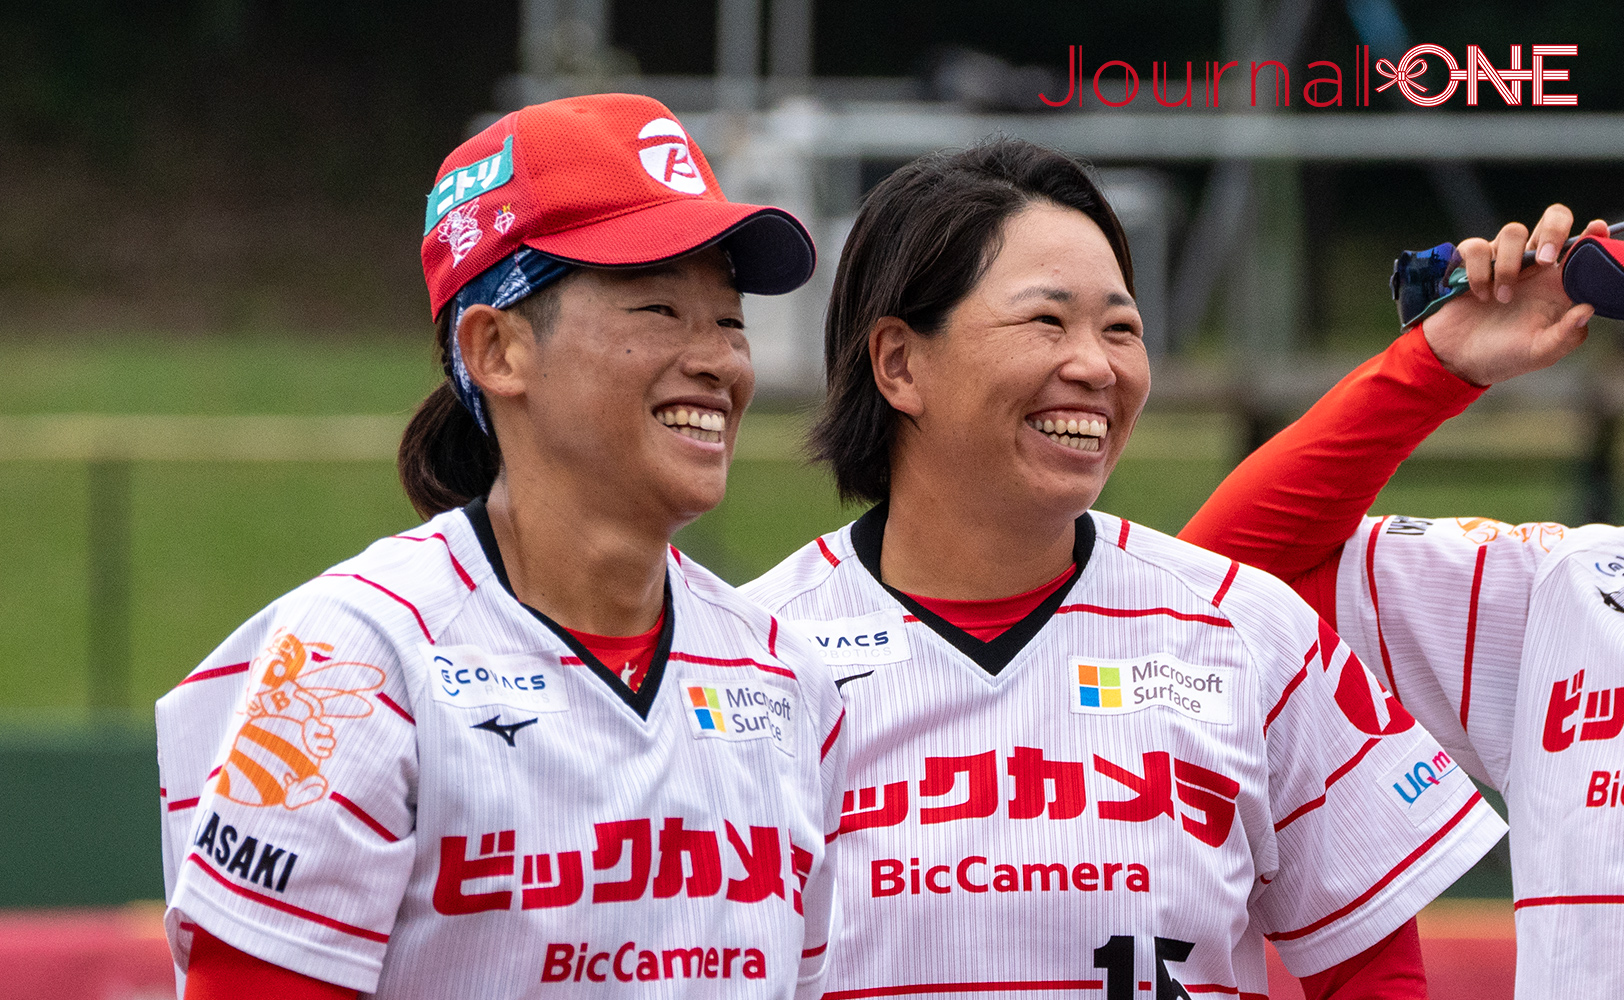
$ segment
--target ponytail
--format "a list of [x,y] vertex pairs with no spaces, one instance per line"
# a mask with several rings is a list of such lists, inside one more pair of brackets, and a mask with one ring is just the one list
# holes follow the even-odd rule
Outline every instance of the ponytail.
[[[501,453],[495,436],[483,433],[472,415],[458,402],[448,377],[420,404],[404,432],[397,458],[398,472],[407,497],[418,514],[426,520],[488,494],[501,467]],[[436,336],[442,367],[449,366],[449,322],[452,309],[443,309]]]

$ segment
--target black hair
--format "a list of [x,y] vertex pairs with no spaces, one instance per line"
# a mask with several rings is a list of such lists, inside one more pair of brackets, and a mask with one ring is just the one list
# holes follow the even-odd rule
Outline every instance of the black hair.
[[825,324],[826,398],[809,442],[813,457],[831,464],[842,499],[878,502],[889,498],[892,444],[898,415],[876,386],[867,344],[876,321],[888,316],[899,318],[926,337],[939,331],[951,310],[969,294],[999,252],[1006,221],[1034,201],[1046,201],[1081,212],[1099,225],[1114,253],[1128,291],[1133,294],[1133,271],[1125,232],[1083,162],[1024,140],[998,137],[961,152],[927,154],[892,173],[867,196],[844,247],[836,273]]
[[[410,503],[421,517],[428,519],[488,494],[502,466],[501,450],[493,428],[489,436],[482,431],[472,414],[458,401],[450,382],[450,318],[454,308],[447,304],[438,317],[436,339],[439,363],[446,377],[418,407],[405,429],[397,456],[397,470]],[[560,280],[552,283],[511,307],[530,322],[537,339],[550,335],[558,316]]]

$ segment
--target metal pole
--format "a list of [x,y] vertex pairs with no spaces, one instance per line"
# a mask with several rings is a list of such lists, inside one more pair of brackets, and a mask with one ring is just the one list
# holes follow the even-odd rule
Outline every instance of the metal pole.
[[573,45],[578,46],[584,65],[601,69],[599,65],[609,44],[610,26],[609,0],[572,0],[570,19],[573,23],[570,37]]
[[770,13],[769,32],[768,66],[774,87],[774,98],[807,93],[809,89],[813,62],[813,0],[773,0]]
[[[1209,304],[1212,293],[1226,268],[1235,270],[1236,285],[1226,320],[1230,343],[1250,350],[1288,347],[1299,310],[1296,272],[1301,251],[1300,176],[1296,162],[1263,167],[1252,163],[1222,160],[1214,164],[1199,211],[1175,274],[1169,312],[1171,346],[1176,348],[1192,340]],[[1242,61],[1241,71],[1247,71],[1246,58],[1278,58],[1293,63],[1315,10],[1314,0],[1277,0],[1266,22],[1261,0],[1227,0],[1224,10],[1223,51]],[[1267,262],[1259,261],[1259,241],[1281,237],[1289,242]],[[1258,273],[1278,265],[1287,268],[1286,273]],[[1249,293],[1263,295],[1261,300],[1251,300]],[[1285,216],[1298,215],[1295,225]]]
[[521,72],[539,81],[553,77],[557,71],[554,42],[554,36],[558,21],[558,0],[523,0],[520,12],[520,41],[519,60]]
[[1168,313],[1168,347],[1176,351],[1193,341],[1206,314],[1213,293],[1224,271],[1232,265],[1227,248],[1250,219],[1249,208],[1252,191],[1252,164],[1244,161],[1221,161],[1215,164],[1199,209],[1190,227],[1178,268],[1173,278]]
[[[1458,234],[1457,239],[1470,235],[1489,237],[1497,230],[1495,212],[1486,189],[1470,162],[1441,160],[1425,164],[1425,169]],[[1410,36],[1399,10],[1392,0],[1345,0],[1344,7],[1361,42],[1378,51],[1403,52],[1411,47]]]
[[759,79],[761,12],[761,0],[718,0],[716,67],[718,108],[727,111],[748,111],[756,108]]
[[130,496],[131,463],[124,459],[97,459],[88,464],[88,679],[88,702],[93,709],[123,709],[128,707],[131,665],[130,652],[131,537]]

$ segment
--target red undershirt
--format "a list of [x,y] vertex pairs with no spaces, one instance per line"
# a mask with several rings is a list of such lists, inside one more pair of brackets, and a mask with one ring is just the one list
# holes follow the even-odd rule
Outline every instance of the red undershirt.
[[637,692],[647,675],[664,621],[663,611],[652,628],[642,634],[631,636],[604,636],[566,628],[567,632],[594,655],[604,666],[619,677],[633,693]]
[[199,927],[194,930],[190,961],[185,984],[184,1000],[356,1000],[359,991],[332,984],[300,974],[251,956],[226,944]]
[[1034,589],[1009,597],[987,600],[954,600],[907,594],[911,599],[954,626],[984,642],[989,642],[1028,616],[1067,581],[1076,567],[1072,563],[1056,577]]

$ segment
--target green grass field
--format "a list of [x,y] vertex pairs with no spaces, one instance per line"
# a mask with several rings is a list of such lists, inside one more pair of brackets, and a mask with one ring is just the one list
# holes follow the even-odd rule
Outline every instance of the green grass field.
[[[132,468],[131,712],[139,714],[263,604],[380,537],[417,523],[387,461],[352,462],[145,462]],[[60,412],[151,413],[407,413],[436,378],[422,345],[404,341],[324,341],[267,337],[243,340],[168,340],[0,343],[0,415]],[[0,461],[0,505],[8,528],[0,533],[0,647],[11,652],[0,674],[0,709],[72,711],[87,704],[87,470],[83,463],[63,461]],[[839,505],[826,473],[796,461],[747,459],[735,463],[726,502],[682,533],[677,544],[733,582],[751,579],[815,535],[844,523],[861,511]],[[1223,478],[1235,453],[1235,428],[1222,415],[1147,414],[1098,506],[1161,530],[1176,531]],[[1380,509],[1423,515],[1467,513],[1515,521],[1572,517],[1572,472],[1563,460],[1414,460],[1382,495]],[[793,430],[781,415],[776,422],[780,438]]]

